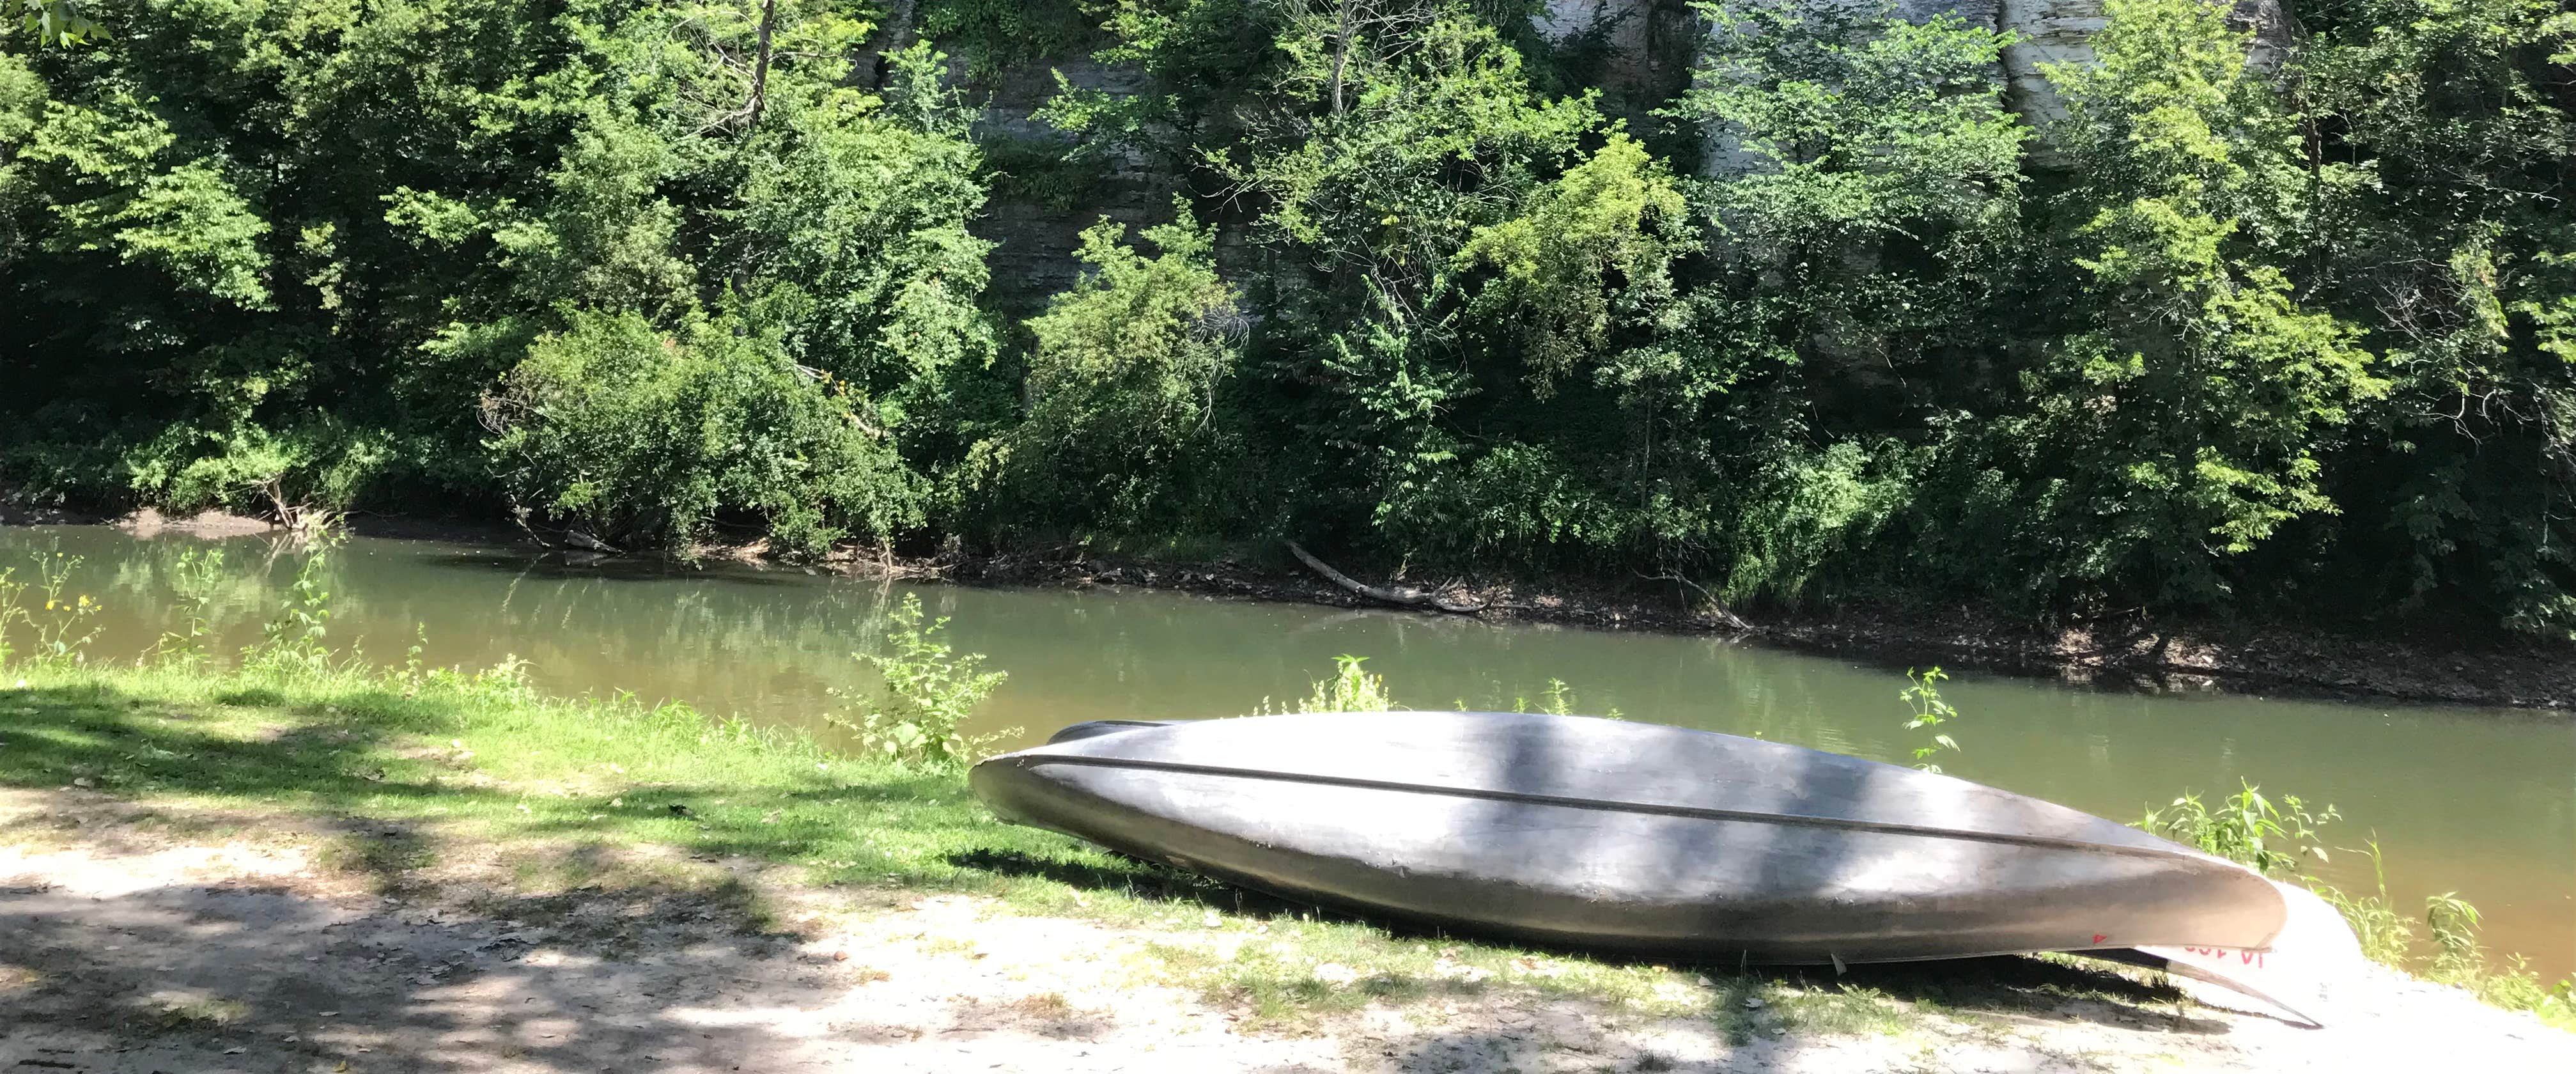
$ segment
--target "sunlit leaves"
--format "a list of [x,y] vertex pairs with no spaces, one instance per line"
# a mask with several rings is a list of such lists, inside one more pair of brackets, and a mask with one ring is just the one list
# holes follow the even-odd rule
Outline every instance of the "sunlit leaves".
[[1125,227],[1105,221],[1083,232],[1078,255],[1088,268],[1074,287],[1053,297],[1044,313],[1025,322],[1035,344],[1027,355],[1025,420],[1007,435],[978,446],[972,464],[999,517],[1025,525],[1091,524],[1119,532],[1143,533],[1192,525],[1208,507],[1204,486],[1214,456],[1228,445],[1218,410],[1219,388],[1236,374],[1248,329],[1237,290],[1219,276],[1213,263],[1214,230],[1200,226],[1183,205],[1172,222],[1148,228],[1139,236],[1157,251],[1151,256],[1128,242]]
[[2226,591],[2218,560],[2251,551],[2295,518],[2337,510],[2320,485],[2320,450],[2349,419],[2351,405],[2386,391],[2353,324],[2299,301],[2279,240],[2309,223],[2300,213],[2314,170],[2302,167],[2291,114],[2244,62],[2247,34],[2228,28],[2224,11],[2195,0],[2113,0],[2110,26],[2094,38],[2099,63],[2048,67],[2070,110],[2058,137],[2079,172],[2064,198],[2080,268],[2090,274],[2085,328],[2067,336],[2022,380],[2036,407],[1997,428],[2034,464],[2033,478],[2057,481],[2087,510],[2044,522],[2067,544],[2046,569],[2073,583],[2147,592],[2166,600],[2214,600]]
[[85,5],[74,0],[17,0],[14,5],[21,11],[20,24],[22,31],[33,34],[44,46],[65,47],[110,37],[105,28],[87,15]]
[[1479,228],[1455,257],[1461,265],[1491,267],[1498,275],[1469,301],[1469,315],[1520,325],[1528,361],[1543,394],[1549,380],[1613,349],[1614,332],[1633,331],[1632,343],[1653,340],[1658,317],[1676,296],[1673,263],[1695,250],[1699,237],[1676,179],[1633,139],[1614,133],[1603,148],[1533,195],[1520,215]]

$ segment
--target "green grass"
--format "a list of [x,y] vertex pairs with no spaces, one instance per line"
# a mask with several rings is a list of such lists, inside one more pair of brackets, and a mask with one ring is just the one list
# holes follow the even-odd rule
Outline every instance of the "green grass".
[[[958,773],[833,755],[803,737],[712,719],[682,706],[535,696],[515,672],[372,671],[344,665],[274,673],[92,665],[19,667],[0,691],[0,787],[86,787],[129,802],[128,824],[181,838],[278,836],[318,844],[317,862],[391,894],[431,888],[450,865],[502,878],[514,918],[541,914],[547,898],[590,888],[667,891],[679,886],[745,920],[766,921],[757,897],[709,858],[770,866],[773,881],[841,891],[860,907],[902,905],[926,892],[991,896],[1008,912],[1084,918],[1152,933],[1145,976],[1199,991],[1259,1027],[1298,1028],[1338,1011],[1498,991],[1596,1003],[1617,1015],[1708,1018],[1739,1041],[1778,1027],[1804,1034],[1901,1034],[1934,1009],[1954,1014],[2035,1009],[2080,994],[2134,1006],[2172,1002],[2172,994],[2113,976],[2029,959],[1782,975],[1599,959],[1399,931],[1315,911],[1103,852],[1055,833],[1001,825],[972,799]],[[19,825],[10,838],[72,840],[93,831]]]
[[0,784],[29,787],[80,785],[140,801],[214,813],[287,813],[348,829],[349,837],[324,851],[332,864],[398,881],[436,863],[440,846],[552,846],[558,853],[520,869],[535,884],[574,886],[589,882],[579,849],[649,846],[800,868],[805,883],[984,893],[1041,910],[1068,904],[1071,887],[1045,874],[1081,875],[1101,884],[1130,874],[1141,888],[1166,889],[1173,879],[1047,833],[1001,825],[970,799],[956,775],[834,757],[803,738],[707,718],[683,706],[646,707],[627,700],[560,700],[533,696],[512,675],[326,673],[278,677],[209,675],[176,668],[20,668],[0,695]]

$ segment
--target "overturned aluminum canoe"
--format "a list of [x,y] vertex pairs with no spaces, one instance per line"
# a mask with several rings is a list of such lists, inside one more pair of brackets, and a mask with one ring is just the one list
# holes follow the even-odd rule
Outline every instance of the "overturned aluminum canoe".
[[1513,713],[1405,712],[1276,716],[1156,725],[1079,725],[1045,746],[988,759],[972,771],[972,789],[1004,820],[1054,829],[1127,853],[1287,897],[1451,928],[1569,945],[1778,964],[1881,961],[2152,946],[2265,949],[2284,926],[2287,908],[2275,886],[2248,870],[2098,817],[1954,778],[1771,742],[1649,724]]

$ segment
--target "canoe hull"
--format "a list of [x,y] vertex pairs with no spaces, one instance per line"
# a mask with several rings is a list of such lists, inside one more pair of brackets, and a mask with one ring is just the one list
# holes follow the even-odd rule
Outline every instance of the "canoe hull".
[[2280,928],[2285,908],[2269,884],[2245,870],[2083,813],[1945,777],[1772,743],[1652,725],[1518,714],[1400,713],[1270,717],[1148,727],[1066,741],[986,761],[973,772],[973,789],[1004,819],[1063,831],[1117,850],[1283,896],[1450,928],[1571,946],[1778,964],[1883,961],[2157,945],[2263,948]]

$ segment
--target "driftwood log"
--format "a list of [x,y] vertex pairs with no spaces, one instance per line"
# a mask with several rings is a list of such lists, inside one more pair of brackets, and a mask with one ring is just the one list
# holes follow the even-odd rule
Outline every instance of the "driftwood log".
[[1339,587],[1368,599],[1396,606],[1429,608],[1454,614],[1472,615],[1482,613],[1488,602],[1480,600],[1460,600],[1438,593],[1407,588],[1398,590],[1366,585],[1344,574],[1314,556],[1295,541],[1286,541],[1288,548],[1302,563]]

